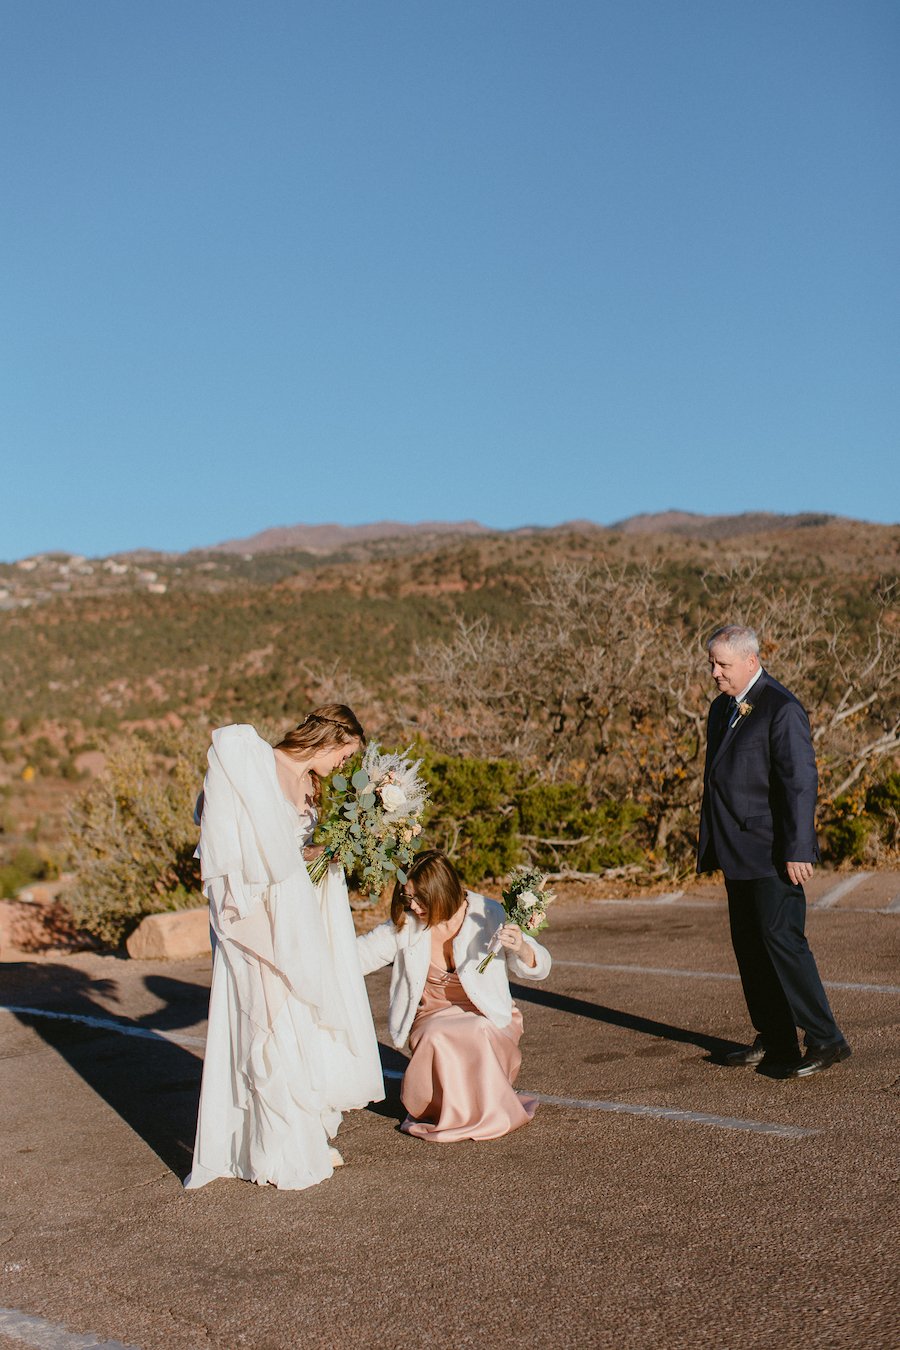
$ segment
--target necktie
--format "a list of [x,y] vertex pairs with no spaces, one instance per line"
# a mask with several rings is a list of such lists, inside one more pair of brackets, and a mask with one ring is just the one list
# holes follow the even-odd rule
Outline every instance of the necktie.
[[720,725],[721,727],[718,742],[719,746],[723,742],[732,722],[737,705],[736,699],[732,696],[728,701],[723,719]]

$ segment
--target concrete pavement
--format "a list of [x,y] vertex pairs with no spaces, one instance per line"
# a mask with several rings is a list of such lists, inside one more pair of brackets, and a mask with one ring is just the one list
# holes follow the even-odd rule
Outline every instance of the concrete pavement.
[[[0,963],[0,1004],[26,1011],[0,1013],[0,1121],[3,1133],[0,1224],[0,1308],[43,1322],[53,1333],[151,1350],[322,1347],[679,1347],[886,1349],[900,1343],[896,1273],[900,1048],[900,874],[868,876],[820,906],[845,878],[822,873],[810,889],[809,935],[838,1018],[855,1051],[852,1060],[806,1082],[778,1081],[716,1064],[724,1051],[750,1035],[732,959],[720,889],[706,884],[675,897],[557,903],[546,938],[556,963],[546,984],[517,991],[526,1026],[521,1086],[545,1097],[533,1124],[499,1142],[436,1146],[402,1136],[395,1076],[385,1103],[347,1117],[338,1140],[348,1165],[311,1192],[287,1193],[224,1181],[186,1195],[179,1180],[189,1168],[205,1023],[208,964],[143,963],[86,955]],[[44,1344],[65,1350],[80,1342],[16,1340],[29,1324],[0,1321],[0,1345]],[[380,1036],[385,1043],[386,971],[368,980]],[[386,1049],[387,1070],[399,1074],[402,1057]]]

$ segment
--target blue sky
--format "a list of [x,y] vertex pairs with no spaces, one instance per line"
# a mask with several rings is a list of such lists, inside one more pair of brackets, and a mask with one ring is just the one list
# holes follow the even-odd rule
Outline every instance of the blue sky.
[[641,511],[822,511],[897,522],[900,6],[873,0],[352,0],[7,0],[0,10],[3,281],[0,285],[0,416],[5,482],[0,558],[59,548],[95,555],[137,547],[183,550],[287,523],[475,518],[500,527],[588,518],[607,523]]

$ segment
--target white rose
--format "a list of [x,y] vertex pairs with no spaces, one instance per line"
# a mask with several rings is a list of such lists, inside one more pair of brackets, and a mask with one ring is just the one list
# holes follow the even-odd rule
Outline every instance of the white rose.
[[398,813],[408,804],[403,789],[394,783],[387,783],[382,786],[380,790],[381,799],[386,810],[393,813]]
[[519,894],[517,898],[517,907],[527,911],[532,909],[539,903],[538,898],[532,891],[528,890]]

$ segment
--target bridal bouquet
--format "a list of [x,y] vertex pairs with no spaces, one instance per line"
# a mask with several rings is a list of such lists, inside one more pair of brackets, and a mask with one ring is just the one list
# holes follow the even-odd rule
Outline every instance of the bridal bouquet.
[[[555,898],[554,893],[546,889],[546,877],[538,868],[522,866],[512,872],[508,887],[501,892],[501,902],[506,913],[506,921],[517,924],[525,933],[536,934],[547,926],[546,908]],[[491,961],[501,948],[498,928],[488,946],[488,954],[477,968],[478,973],[484,973]]]
[[309,874],[314,883],[322,881],[331,862],[340,863],[347,873],[357,872],[373,900],[388,882],[407,880],[405,871],[418,848],[422,829],[421,818],[427,799],[427,788],[419,773],[422,760],[412,763],[406,754],[382,752],[376,743],[367,746],[361,765],[350,778],[336,773],[331,780],[332,806],[315,831],[314,843],[324,845],[324,852],[309,865]]

